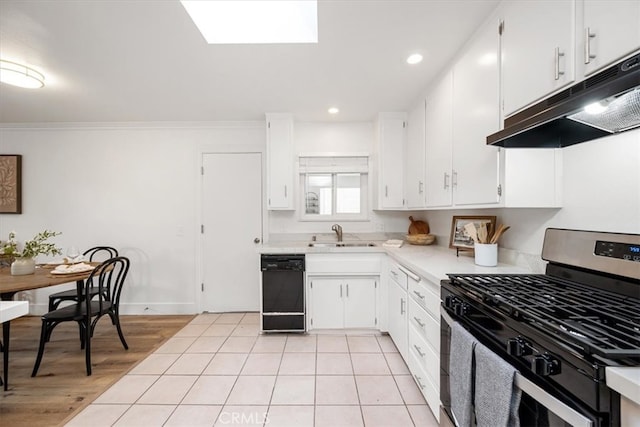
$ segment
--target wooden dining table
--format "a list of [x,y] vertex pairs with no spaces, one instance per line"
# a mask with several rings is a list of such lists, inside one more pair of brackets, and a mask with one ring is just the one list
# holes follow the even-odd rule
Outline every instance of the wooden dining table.
[[[12,300],[14,295],[18,292],[39,289],[66,283],[76,282],[79,294],[82,293],[84,280],[88,278],[92,270],[77,273],[65,274],[52,274],[53,268],[48,266],[37,266],[33,274],[21,275],[15,276],[11,274],[9,266],[0,268],[0,300]],[[90,265],[96,266],[101,263],[91,262]]]
[[[16,293],[23,291],[34,290],[67,283],[76,282],[78,295],[82,295],[84,288],[84,280],[88,278],[92,270],[77,273],[65,274],[53,274],[53,265],[41,265],[36,267],[34,274],[20,275],[11,275],[10,267],[0,267],[0,300],[5,301],[11,301]],[[3,329],[3,358],[4,372],[3,376],[4,390],[7,390],[8,380],[8,361],[10,333],[10,323],[8,319],[2,323]],[[91,261],[90,265],[96,266],[101,263]]]

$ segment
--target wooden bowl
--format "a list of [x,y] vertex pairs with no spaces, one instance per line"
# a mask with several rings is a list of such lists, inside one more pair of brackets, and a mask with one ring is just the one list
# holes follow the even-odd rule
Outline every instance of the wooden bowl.
[[406,236],[406,240],[409,244],[416,245],[429,245],[435,242],[435,235],[427,234],[410,234]]

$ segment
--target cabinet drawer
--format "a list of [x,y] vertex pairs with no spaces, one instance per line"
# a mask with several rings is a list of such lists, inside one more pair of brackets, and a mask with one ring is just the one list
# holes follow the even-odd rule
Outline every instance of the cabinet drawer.
[[421,364],[423,368],[429,377],[429,379],[439,390],[439,382],[440,359],[438,354],[436,354],[432,346],[427,343],[422,334],[418,332],[413,325],[409,327],[409,351]]
[[411,373],[429,406],[435,418],[439,421],[439,410],[440,404],[439,391],[439,387],[433,384],[430,380],[428,375],[422,367],[413,352],[409,352],[409,357],[408,364]]
[[408,282],[409,288],[409,293],[414,300],[423,308],[429,312],[433,317],[439,319],[440,315],[440,299],[439,288],[435,285],[423,279],[419,281],[414,280],[410,278]]
[[408,312],[409,316],[409,322],[428,344],[434,349],[438,355],[440,351],[440,319],[436,320],[417,304],[414,298],[409,298],[409,308]]
[[404,289],[406,290],[407,288],[408,277],[405,271],[403,271],[397,263],[391,262],[389,266],[389,277]]

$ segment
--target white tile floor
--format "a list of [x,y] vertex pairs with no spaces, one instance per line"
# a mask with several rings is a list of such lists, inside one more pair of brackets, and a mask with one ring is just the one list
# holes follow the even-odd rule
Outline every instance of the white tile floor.
[[332,426],[383,426],[387,427],[418,426],[432,427],[438,425],[391,339],[383,335],[308,334],[259,334],[259,314],[253,313],[201,314],[134,368],[69,422],[66,426],[242,426]]

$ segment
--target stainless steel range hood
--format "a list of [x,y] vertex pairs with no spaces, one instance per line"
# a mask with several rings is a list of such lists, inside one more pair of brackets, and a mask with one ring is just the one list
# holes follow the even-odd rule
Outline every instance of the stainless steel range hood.
[[640,127],[640,53],[627,59],[598,73],[591,77],[504,120],[504,129],[487,137],[487,144],[509,148],[560,148]]

